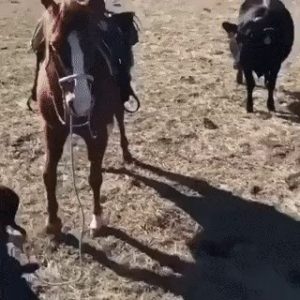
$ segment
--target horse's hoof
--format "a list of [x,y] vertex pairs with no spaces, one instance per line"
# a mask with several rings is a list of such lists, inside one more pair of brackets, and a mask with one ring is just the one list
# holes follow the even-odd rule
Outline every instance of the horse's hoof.
[[93,215],[92,220],[89,227],[90,231],[90,236],[93,238],[97,236],[103,227],[108,225],[108,219],[103,217],[103,215]]
[[51,223],[48,220],[47,223],[45,230],[46,234],[53,235],[59,235],[61,232],[62,227],[62,223],[60,219],[58,217],[56,221]]

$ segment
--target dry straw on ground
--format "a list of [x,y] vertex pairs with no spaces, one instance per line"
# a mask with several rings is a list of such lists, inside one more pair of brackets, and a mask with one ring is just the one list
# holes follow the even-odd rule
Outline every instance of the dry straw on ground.
[[[210,299],[293,300],[300,299],[299,275],[300,265],[300,224],[295,220],[300,214],[300,188],[298,184],[290,186],[288,179],[299,172],[300,162],[300,96],[300,59],[296,60],[280,83],[284,87],[278,95],[278,114],[268,115],[266,108],[266,90],[256,89],[255,113],[251,115],[244,113],[245,87],[235,85],[235,75],[221,23],[226,19],[234,20],[240,1],[193,1],[150,1],[133,0],[133,4],[142,20],[143,28],[140,45],[136,48],[136,87],[142,102],[142,109],[136,115],[128,116],[126,122],[132,153],[139,162],[136,166],[122,168],[117,129],[111,138],[104,165],[107,170],[104,177],[103,194],[105,201],[105,213],[110,216],[110,229],[100,237],[93,239],[86,237],[84,275],[82,282],[74,286],[40,288],[40,298],[49,300],[102,299]],[[32,83],[34,56],[27,52],[30,35],[39,13],[37,1],[8,1],[0,0],[1,45],[0,58],[1,63],[0,86],[1,109],[0,114],[0,181],[14,188],[22,196],[22,208],[18,217],[29,233],[29,248],[42,264],[42,271],[51,279],[75,277],[79,269],[76,237],[70,235],[64,237],[64,244],[51,244],[41,233],[45,218],[45,199],[41,174],[44,161],[44,151],[39,117],[25,110],[25,103]],[[67,152],[59,167],[60,181],[58,191],[61,216],[66,227],[76,231],[79,223],[76,203],[72,193]],[[87,215],[91,213],[92,200],[87,181],[88,165],[84,146],[79,144],[76,151],[77,177]]]

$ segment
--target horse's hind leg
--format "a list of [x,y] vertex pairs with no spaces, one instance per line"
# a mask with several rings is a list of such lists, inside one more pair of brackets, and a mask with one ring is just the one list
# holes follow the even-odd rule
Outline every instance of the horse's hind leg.
[[90,168],[89,183],[93,192],[94,201],[93,214],[92,220],[90,224],[90,229],[92,236],[96,234],[101,228],[103,224],[102,215],[102,207],[100,201],[100,191],[103,179],[102,178],[102,163],[107,144],[108,140],[108,134],[104,129],[101,133],[101,136],[99,136],[94,140],[90,138],[86,141],[88,149],[88,155],[90,162]]
[[116,117],[118,125],[120,132],[120,142],[123,154],[123,158],[124,162],[128,163],[132,163],[132,161],[133,159],[128,147],[129,145],[129,143],[126,135],[124,119],[124,112],[125,114],[124,108],[122,105],[118,110],[116,114]]
[[57,215],[58,209],[58,205],[56,196],[57,174],[57,166],[63,152],[63,148],[67,137],[67,133],[66,133],[58,127],[59,134],[55,133],[54,130],[46,126],[45,131],[46,147],[47,151],[46,156],[46,163],[43,175],[44,182],[46,189],[47,204],[48,218],[46,228],[46,232],[50,234],[57,234],[60,232],[62,225],[61,221]]

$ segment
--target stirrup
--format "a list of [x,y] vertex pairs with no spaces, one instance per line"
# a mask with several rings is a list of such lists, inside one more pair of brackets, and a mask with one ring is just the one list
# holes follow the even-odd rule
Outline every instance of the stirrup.
[[[130,89],[129,98],[128,100],[124,102],[124,107],[125,111],[129,113],[133,113],[137,112],[140,108],[140,101],[138,97],[130,85]],[[131,96],[133,97],[137,105],[136,109],[135,110],[131,110],[127,108],[126,108],[125,104],[127,101],[128,103]]]

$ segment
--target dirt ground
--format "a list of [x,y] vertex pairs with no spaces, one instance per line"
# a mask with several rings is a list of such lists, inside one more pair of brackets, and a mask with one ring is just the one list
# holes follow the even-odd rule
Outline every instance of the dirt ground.
[[[225,34],[220,25],[225,20],[234,20],[240,1],[136,0],[131,2],[142,22],[141,42],[136,48],[135,86],[142,102],[142,109],[134,115],[128,115],[126,121],[130,148],[137,164],[124,168],[122,163],[118,129],[113,132],[104,162],[105,171],[102,192],[106,214],[109,218],[109,226],[101,236],[93,239],[85,235],[83,274],[81,282],[69,286],[55,287],[38,285],[37,291],[41,299],[54,300],[99,299],[125,299],[283,300],[296,300],[300,299],[300,99],[300,59],[296,60],[279,82],[276,105],[279,112],[270,116],[266,108],[266,91],[262,88],[256,88],[255,114],[245,113],[245,87],[236,85]],[[35,255],[42,266],[40,273],[44,279],[54,281],[76,278],[80,270],[76,236],[80,230],[80,217],[72,189],[69,157],[67,149],[59,167],[58,199],[66,233],[58,244],[49,241],[42,232],[46,217],[44,190],[42,179],[44,156],[41,121],[38,114],[28,112],[25,105],[33,79],[34,55],[28,52],[28,43],[35,23],[41,12],[39,0],[0,0],[0,59],[1,63],[0,84],[0,181],[15,189],[21,197],[22,203],[18,218],[29,234],[27,254]],[[75,156],[77,181],[88,222],[91,216],[92,199],[87,177],[89,168],[83,143],[77,143]]]

